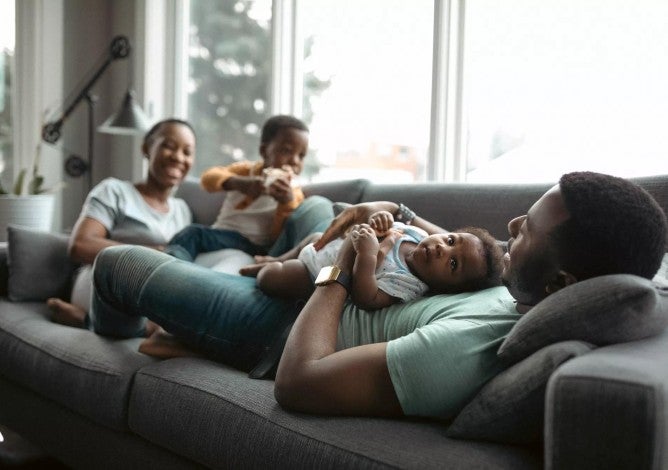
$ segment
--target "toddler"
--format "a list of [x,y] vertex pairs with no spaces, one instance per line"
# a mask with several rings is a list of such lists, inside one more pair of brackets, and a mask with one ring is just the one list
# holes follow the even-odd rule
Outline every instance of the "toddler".
[[270,118],[263,124],[259,150],[262,160],[237,162],[227,166],[219,166],[208,169],[201,175],[201,185],[209,192],[226,191],[226,196],[214,225],[191,224],[173,237],[164,251],[183,260],[193,261],[198,254],[226,248],[239,249],[251,255],[264,254],[279,236],[285,221],[304,199],[303,190],[293,184],[292,178],[301,173],[304,159],[308,150],[309,129],[302,121],[292,116],[278,115]]

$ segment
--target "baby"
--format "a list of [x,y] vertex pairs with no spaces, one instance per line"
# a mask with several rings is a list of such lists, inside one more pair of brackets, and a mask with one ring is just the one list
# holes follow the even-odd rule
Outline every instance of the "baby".
[[[502,249],[486,230],[474,227],[467,227],[451,232],[429,235],[421,229],[394,221],[392,214],[386,211],[373,213],[368,222],[353,228],[348,235],[356,253],[350,290],[351,300],[360,307],[367,310],[373,310],[388,306],[394,303],[412,300],[427,294],[454,293],[477,290],[500,285]],[[342,238],[332,241],[319,251],[314,250],[312,236],[302,242],[296,250],[276,259],[264,257],[257,259],[264,264],[257,274],[258,288],[269,295],[291,298],[308,298],[314,289],[313,281],[322,267],[335,264],[338,252],[346,240]],[[252,274],[252,270],[241,270],[242,274]]]

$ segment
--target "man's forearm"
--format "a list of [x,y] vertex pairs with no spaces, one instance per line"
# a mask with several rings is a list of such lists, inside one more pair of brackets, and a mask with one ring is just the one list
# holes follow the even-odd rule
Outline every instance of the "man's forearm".
[[335,352],[338,327],[347,293],[344,287],[337,283],[316,288],[309,300],[302,310],[293,326],[280,361],[276,377],[276,395],[280,402],[289,404],[294,398],[299,399],[297,391],[305,385],[316,361],[325,357]]

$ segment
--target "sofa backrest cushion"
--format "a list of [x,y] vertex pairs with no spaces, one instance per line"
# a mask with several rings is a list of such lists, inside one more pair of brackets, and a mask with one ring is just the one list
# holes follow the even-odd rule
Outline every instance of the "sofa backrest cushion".
[[[199,180],[193,177],[189,177],[177,189],[175,196],[184,199],[193,213],[193,221],[205,225],[210,225],[215,222],[225,196],[225,192],[208,193],[200,185]],[[316,183],[305,185],[303,189],[305,196],[319,195],[327,198],[333,202],[340,202],[356,203],[361,201],[364,190],[370,184],[368,180],[362,179],[355,179],[338,182]]]
[[518,362],[541,348],[553,343],[570,340],[584,341],[599,346],[637,340],[658,334],[668,327],[668,288],[641,277],[627,274],[604,275],[576,283],[560,290],[544,299],[523,316],[512,329],[498,350],[498,356],[511,363]]
[[74,271],[77,266],[68,258],[68,246],[69,236],[62,234],[51,233],[23,227],[8,226],[8,298],[12,301],[44,301],[50,297],[57,297],[68,300],[70,296]]
[[495,237],[500,240],[506,240],[508,236],[507,224],[512,219],[525,213],[552,185],[547,184],[514,186],[510,185],[453,184],[431,184],[425,183],[407,185],[403,191],[401,185],[370,185],[364,193],[363,202],[378,200],[388,200],[404,204],[413,210],[421,217],[449,230],[453,230],[465,226],[475,226],[485,228]]

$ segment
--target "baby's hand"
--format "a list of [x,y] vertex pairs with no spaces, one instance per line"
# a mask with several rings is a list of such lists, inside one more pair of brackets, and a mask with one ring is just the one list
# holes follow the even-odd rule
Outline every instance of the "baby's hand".
[[379,211],[372,214],[369,218],[369,225],[375,232],[378,237],[386,236],[391,228],[394,221],[393,215],[387,211]]
[[375,255],[378,251],[380,246],[375,231],[367,224],[362,224],[352,229],[350,236],[356,253],[369,253]]

